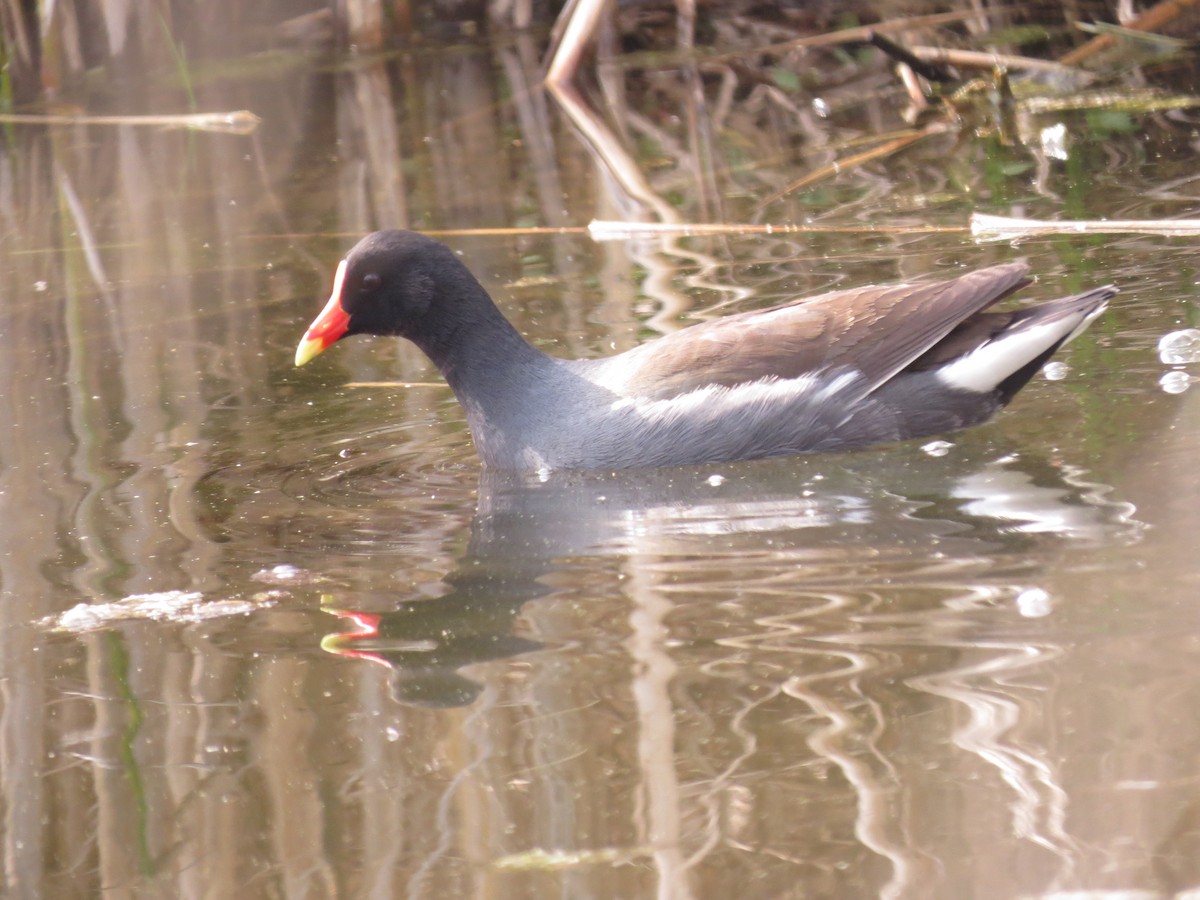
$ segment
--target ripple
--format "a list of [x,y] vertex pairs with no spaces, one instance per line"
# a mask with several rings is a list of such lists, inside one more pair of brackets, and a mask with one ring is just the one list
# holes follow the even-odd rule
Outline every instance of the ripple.
[[214,540],[241,545],[236,554],[256,571],[282,563],[305,566],[318,547],[322,557],[360,558],[375,553],[396,553],[424,543],[428,535],[441,535],[462,525],[461,518],[473,508],[479,468],[469,437],[462,430],[405,423],[351,433],[344,423],[325,423],[313,429],[301,421],[288,430],[306,438],[270,446],[263,441],[257,454],[248,457],[244,448],[231,448],[222,463],[208,470],[197,488],[208,499],[204,525]]
[[316,502],[329,507],[358,508],[367,503],[385,502],[411,495],[414,483],[419,484],[425,494],[435,490],[461,491],[465,485],[473,486],[479,472],[468,440],[464,446],[462,438],[432,442],[445,445],[440,447],[425,443],[400,447],[376,447],[354,450],[343,449],[332,459],[321,459],[289,471],[281,483],[281,491],[293,499]]

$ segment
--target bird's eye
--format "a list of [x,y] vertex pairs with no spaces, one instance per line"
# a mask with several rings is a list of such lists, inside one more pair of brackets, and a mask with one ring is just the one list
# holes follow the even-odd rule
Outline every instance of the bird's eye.
[[375,273],[368,273],[362,278],[361,285],[362,292],[373,292],[381,285],[381,279],[379,275]]

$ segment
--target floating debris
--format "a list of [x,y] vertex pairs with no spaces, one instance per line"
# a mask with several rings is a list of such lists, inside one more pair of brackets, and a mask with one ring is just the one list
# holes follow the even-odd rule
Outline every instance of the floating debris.
[[1064,162],[1069,158],[1068,141],[1068,133],[1064,123],[1060,122],[1041,129],[1039,135],[1043,151],[1047,156]]
[[132,595],[110,603],[80,603],[58,615],[45,618],[38,623],[58,632],[84,633],[111,627],[120,622],[134,620],[166,621],[189,624],[216,618],[249,614],[259,609],[274,605],[274,599],[260,596],[254,601],[239,599],[206,600],[202,593],[176,590]]
[[649,848],[603,848],[592,850],[547,850],[538,848],[521,853],[509,855],[496,860],[494,864],[496,869],[512,871],[556,871],[583,866],[611,863],[616,864],[628,864],[639,858],[645,858],[652,855]]

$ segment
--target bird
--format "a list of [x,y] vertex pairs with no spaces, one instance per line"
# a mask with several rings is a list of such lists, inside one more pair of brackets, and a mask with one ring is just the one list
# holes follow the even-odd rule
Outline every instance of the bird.
[[605,358],[571,360],[548,355],[524,339],[453,250],[436,239],[410,231],[385,229],[363,237],[337,266],[331,298],[301,338],[294,360],[302,366],[340,339],[359,334],[405,337],[423,351],[440,371],[462,405],[476,449],[485,468],[522,471],[654,468],[855,449],[951,432],[983,422],[1005,406],[1055,352],[1099,316],[1117,290],[1112,284],[1007,312],[989,308],[1032,282],[1027,263],[1011,262],[974,270],[948,280],[853,287],[699,323]]

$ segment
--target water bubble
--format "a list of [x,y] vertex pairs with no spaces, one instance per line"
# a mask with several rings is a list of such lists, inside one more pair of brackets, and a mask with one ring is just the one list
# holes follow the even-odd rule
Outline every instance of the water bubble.
[[717,474],[713,474],[707,480],[707,484],[716,488],[725,482],[725,476]]
[[1053,606],[1049,593],[1041,588],[1029,588],[1022,591],[1016,598],[1016,605],[1019,612],[1022,616],[1032,618],[1044,617],[1050,614]]
[[1159,340],[1157,349],[1161,360],[1164,364],[1173,365],[1187,364],[1200,362],[1200,329],[1188,328],[1166,334]]
[[1171,394],[1180,394],[1184,392],[1189,388],[1191,380],[1190,376],[1185,372],[1181,370],[1174,370],[1163,374],[1159,382],[1160,388],[1165,392]]
[[1070,367],[1065,363],[1058,361],[1050,361],[1043,368],[1043,374],[1046,379],[1052,381],[1060,381],[1066,378],[1070,371]]
[[945,456],[954,445],[950,442],[942,440],[935,440],[922,446],[921,450],[933,457],[940,457]]

